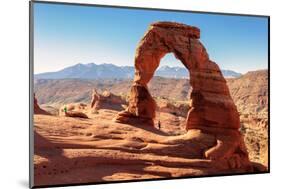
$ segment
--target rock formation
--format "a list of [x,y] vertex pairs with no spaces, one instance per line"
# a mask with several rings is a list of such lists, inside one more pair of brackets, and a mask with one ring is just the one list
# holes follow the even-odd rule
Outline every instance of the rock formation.
[[110,109],[119,111],[124,109],[122,105],[126,105],[128,103],[124,100],[119,96],[113,94],[108,91],[105,91],[101,94],[100,94],[95,90],[93,90],[91,102],[91,108],[95,110],[104,109]]
[[174,115],[184,117],[186,116],[189,109],[189,108],[188,104],[178,103],[174,104],[169,101],[170,100],[164,99],[159,99],[161,100],[157,100],[157,110],[159,113],[162,112],[170,113]]
[[70,112],[66,112],[65,115],[67,117],[73,117],[84,118],[88,118],[88,117],[85,113],[76,111],[68,111]]
[[133,84],[131,88],[129,104],[128,108],[117,115],[116,122],[125,123],[135,120],[142,120],[145,124],[152,125],[155,117],[156,104],[148,90],[147,84],[152,78],[155,71],[159,65],[161,59],[166,54],[172,52],[183,64],[190,71],[190,85],[192,86],[191,99],[191,107],[188,113],[186,123],[186,130],[189,131],[195,129],[200,130],[204,133],[213,134],[216,138],[216,145],[205,151],[205,158],[216,160],[225,160],[229,162],[229,167],[245,167],[249,168],[250,164],[248,157],[248,153],[245,147],[243,138],[239,131],[240,125],[239,114],[231,96],[225,80],[218,65],[214,62],[210,60],[205,48],[199,40],[201,31],[197,28],[178,23],[170,22],[158,22],[150,25],[148,30],[140,42],[136,50],[135,59],[135,75]]
[[[59,109],[59,115],[61,116],[70,117],[87,118],[88,118],[87,114],[86,113],[87,109],[87,105],[83,103],[70,103],[72,104],[68,104],[63,106]],[[66,108],[66,113],[65,111]]]
[[76,112],[80,112],[84,111],[87,107],[87,105],[83,103],[69,103],[71,104],[67,104],[63,106],[59,109],[59,115],[62,116],[66,116],[65,113],[64,109],[66,108],[66,109],[68,113],[71,112],[75,111]]
[[40,105],[39,107],[38,102],[35,95],[34,93],[34,114],[38,114],[49,115],[51,114],[46,111],[40,108]]

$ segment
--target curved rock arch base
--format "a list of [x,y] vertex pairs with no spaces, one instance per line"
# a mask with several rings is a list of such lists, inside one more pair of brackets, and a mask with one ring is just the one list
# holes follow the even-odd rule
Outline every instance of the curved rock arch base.
[[168,53],[173,53],[183,64],[189,70],[190,76],[190,83],[193,89],[191,93],[191,108],[188,113],[186,123],[186,130],[194,129],[198,129],[206,133],[215,135],[217,139],[217,144],[205,152],[205,157],[210,159],[235,158],[242,164],[249,165],[248,153],[245,147],[243,138],[239,132],[240,124],[239,114],[231,96],[225,80],[217,64],[210,60],[206,50],[199,40],[200,36],[200,31],[198,28],[178,23],[170,22],[158,22],[150,25],[148,30],[140,41],[135,53],[135,75],[133,84],[131,88],[130,95],[129,106],[125,111],[119,112],[115,120],[116,122],[127,123],[132,119],[142,120],[145,124],[152,125],[155,117],[156,104],[149,92],[147,85],[152,78],[162,58]]

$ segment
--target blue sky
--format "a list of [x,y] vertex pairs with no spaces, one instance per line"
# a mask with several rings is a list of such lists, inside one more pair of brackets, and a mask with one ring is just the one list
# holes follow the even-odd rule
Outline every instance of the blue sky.
[[[215,61],[219,65],[221,69],[229,69],[243,73],[253,70],[266,69],[268,65],[268,30],[267,26],[268,22],[267,18],[263,17],[233,16],[198,13],[176,12],[114,8],[94,7],[54,4],[35,3],[34,10],[34,72],[39,73],[51,71],[56,71],[78,63],[88,63],[93,62],[97,64],[108,63],[119,65],[134,65],[135,48],[147,29],[150,23],[158,21],[175,21],[198,27],[201,29],[201,36],[200,40],[206,48],[211,60]],[[172,54],[167,54],[161,61],[160,66],[166,65],[173,66],[183,66]]]

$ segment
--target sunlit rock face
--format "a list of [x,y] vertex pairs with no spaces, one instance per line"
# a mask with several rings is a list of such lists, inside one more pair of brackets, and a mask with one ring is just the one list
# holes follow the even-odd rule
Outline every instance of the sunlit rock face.
[[219,67],[215,62],[211,61],[205,48],[199,40],[200,36],[200,31],[198,28],[179,23],[169,22],[158,22],[150,25],[146,33],[139,43],[135,55],[135,72],[134,81],[131,88],[128,108],[118,114],[115,120],[116,122],[127,123],[132,119],[136,120],[141,120],[148,125],[153,125],[153,120],[155,117],[156,104],[149,92],[147,85],[152,78],[159,65],[161,58],[168,53],[173,53],[177,59],[179,59],[189,71],[190,75],[190,83],[193,89],[190,95],[191,103],[191,107],[187,114],[186,127],[187,131],[198,129],[205,133],[216,135],[217,144],[204,152],[205,157],[209,159],[228,159],[230,167],[240,166],[245,167],[249,166],[248,154],[244,144],[244,141],[239,131],[240,125],[239,115],[236,107],[230,95],[228,87]]
[[92,97],[90,105],[93,110],[106,109],[110,109],[119,111],[124,109],[123,106],[127,105],[127,102],[119,96],[116,95],[108,91],[105,91],[101,94],[100,94],[95,90],[93,90],[92,95]]
[[49,115],[51,114],[41,108],[39,105],[36,97],[34,93],[34,114],[38,114]]

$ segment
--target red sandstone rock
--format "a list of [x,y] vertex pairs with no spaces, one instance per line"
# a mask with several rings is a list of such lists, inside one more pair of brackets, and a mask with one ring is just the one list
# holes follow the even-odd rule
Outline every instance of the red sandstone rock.
[[137,48],[135,58],[135,72],[134,83],[131,88],[129,104],[128,108],[124,111],[119,113],[116,118],[116,122],[126,123],[133,119],[146,120],[152,124],[155,117],[155,102],[148,91],[147,84],[153,76],[155,71],[159,65],[161,58],[166,54],[172,52],[184,65],[190,71],[190,83],[193,89],[191,93],[191,108],[188,112],[186,130],[198,129],[205,133],[213,134],[217,139],[216,145],[205,152],[205,157],[209,159],[228,161],[230,167],[243,167],[248,169],[250,165],[248,157],[248,153],[245,147],[243,139],[238,129],[240,128],[240,121],[237,109],[231,97],[225,80],[218,65],[214,62],[210,60],[205,48],[198,39],[200,36],[200,31],[198,28],[171,22],[158,22],[151,25],[140,42]]
[[46,111],[40,108],[40,105],[39,107],[38,102],[35,95],[34,93],[34,114],[38,114],[49,115],[51,114]]
[[115,110],[119,111],[124,109],[122,105],[126,105],[128,103],[119,96],[113,94],[108,91],[105,91],[101,94],[100,94],[95,90],[93,90],[92,98],[90,106],[95,110],[104,109],[108,109]]
[[87,109],[87,105],[83,103],[69,103],[71,104],[67,104],[63,106],[59,109],[59,115],[63,116],[67,116],[65,114],[65,110],[64,110],[66,107],[67,112],[73,111],[77,112],[81,112],[86,110]]
[[73,111],[69,111],[65,113],[65,116],[68,117],[73,117],[84,118],[88,118],[88,117],[85,113],[81,112]]

